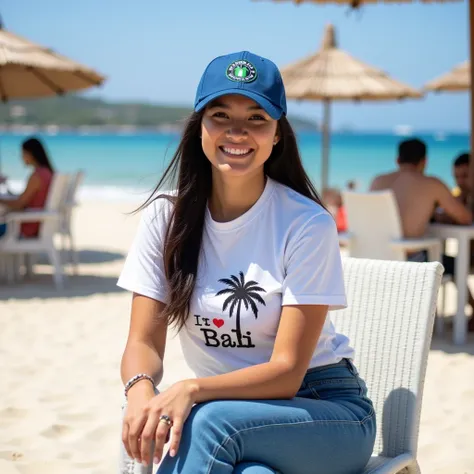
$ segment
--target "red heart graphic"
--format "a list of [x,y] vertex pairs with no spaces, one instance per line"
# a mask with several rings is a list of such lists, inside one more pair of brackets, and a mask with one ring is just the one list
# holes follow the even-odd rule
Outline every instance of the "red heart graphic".
[[213,324],[218,328],[222,327],[224,325],[224,321],[225,320],[221,319],[214,318],[213,320]]

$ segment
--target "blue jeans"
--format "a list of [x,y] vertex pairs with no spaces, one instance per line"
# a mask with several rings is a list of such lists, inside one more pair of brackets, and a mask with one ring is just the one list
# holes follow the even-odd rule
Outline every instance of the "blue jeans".
[[0,238],[4,235],[6,234],[7,229],[7,225],[4,223],[0,223]]
[[340,363],[308,370],[296,398],[289,400],[217,400],[195,405],[184,427],[181,443],[175,458],[166,455],[158,470],[158,474],[354,474],[362,472],[372,453],[376,434],[375,414],[372,403],[367,397],[367,389],[351,361],[343,359]]

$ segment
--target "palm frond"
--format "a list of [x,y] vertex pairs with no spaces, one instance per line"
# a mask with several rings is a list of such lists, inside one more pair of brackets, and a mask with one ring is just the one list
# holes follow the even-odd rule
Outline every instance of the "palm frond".
[[242,287],[245,287],[245,279],[244,275],[242,271],[239,272],[240,278],[240,283]]
[[[236,300],[235,296],[233,295],[231,295],[224,301],[222,309],[225,311],[230,303]],[[233,305],[232,307],[231,305],[230,316],[232,316],[232,309]]]
[[230,317],[232,317],[235,307],[237,304],[239,300],[238,299],[234,299],[232,302],[229,312]]
[[226,294],[234,294],[236,290],[231,288],[226,288],[216,293],[216,296],[218,296]]
[[256,292],[254,291],[262,292],[266,293],[266,290],[258,286],[252,285],[254,286],[246,288],[247,292]]
[[241,283],[237,276],[233,275],[232,274],[230,278],[235,282],[237,288],[240,288],[241,287]]
[[266,304],[262,297],[257,293],[251,292],[247,293],[247,294],[249,298],[252,298],[257,301],[261,304],[265,306],[266,306]]
[[237,286],[236,284],[233,280],[226,278],[222,278],[224,279],[220,279],[219,282],[227,285],[232,288],[238,289],[239,282],[237,279]]
[[258,285],[258,282],[251,280],[246,283],[244,288],[247,289],[248,289],[252,286],[254,285]]
[[249,298],[249,303],[253,313],[256,319],[258,316],[258,309],[256,304],[255,301]]

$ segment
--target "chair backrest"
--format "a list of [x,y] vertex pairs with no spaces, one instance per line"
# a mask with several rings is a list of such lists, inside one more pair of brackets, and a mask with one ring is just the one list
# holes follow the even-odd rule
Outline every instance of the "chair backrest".
[[386,190],[366,193],[362,193],[350,191],[343,191],[342,196],[347,215],[348,231],[351,235],[350,252],[351,257],[402,261],[406,259],[405,253],[401,250],[390,247],[390,241],[402,238],[403,234],[398,206],[392,191]]
[[377,414],[377,436],[373,454],[391,457],[407,452],[416,454],[423,387],[432,333],[438,289],[442,278],[443,268],[439,262],[419,263],[344,258],[344,271],[348,305],[347,309],[331,312],[331,318],[338,331],[348,336],[356,352],[355,364],[361,376],[365,380]]
[[80,170],[76,172],[71,177],[65,202],[66,206],[70,207],[74,206],[76,197],[77,191],[83,179],[84,175],[84,171]]
[[[71,177],[69,174],[55,173],[53,176],[50,186],[45,204],[45,210],[47,211],[60,213],[64,202],[66,198]],[[59,217],[57,221],[47,220],[40,225],[39,238],[49,238],[49,236],[54,234],[59,231],[60,220]]]
[[71,177],[69,174],[55,173],[52,179],[45,205],[45,210],[50,211],[59,211],[67,196],[69,183],[70,183]]
[[61,206],[61,211],[62,213],[60,225],[60,232],[67,234],[71,232],[71,225],[72,213],[75,207],[76,203],[76,198],[78,189],[82,181],[84,176],[84,171],[80,170],[71,175],[68,186],[66,192],[66,196]]

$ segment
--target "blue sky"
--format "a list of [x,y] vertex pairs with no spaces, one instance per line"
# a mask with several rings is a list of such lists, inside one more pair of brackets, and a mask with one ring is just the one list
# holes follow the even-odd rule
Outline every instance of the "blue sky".
[[[394,77],[418,88],[432,78],[447,71],[468,57],[468,0],[458,3],[436,4],[375,5],[366,6],[359,12],[349,13],[347,6],[328,6],[280,4],[247,0],[83,0],[76,2],[60,0],[3,0],[0,4],[0,13],[6,28],[56,50],[97,69],[108,77],[106,84],[91,94],[114,100],[145,100],[158,103],[191,105],[201,73],[211,59],[220,54],[247,49],[271,59],[281,67],[318,49],[324,26],[329,23],[335,24],[340,47],[362,61],[384,70]],[[391,129],[398,124],[410,124],[417,130],[467,130],[469,125],[469,98],[467,93],[446,93],[438,95],[430,94],[420,101],[371,104],[338,103],[333,108],[333,127],[349,126],[370,130]],[[322,112],[321,104],[289,102],[290,112],[319,120]]]

